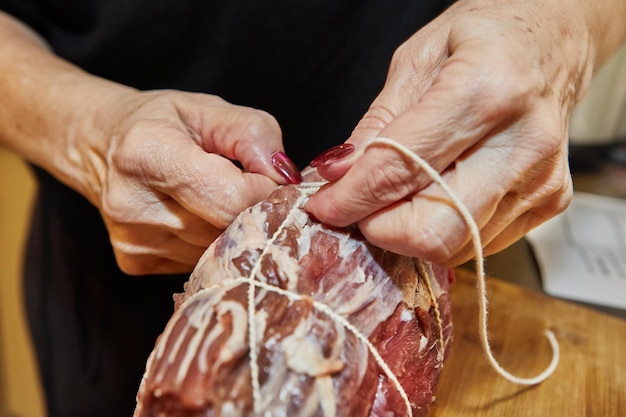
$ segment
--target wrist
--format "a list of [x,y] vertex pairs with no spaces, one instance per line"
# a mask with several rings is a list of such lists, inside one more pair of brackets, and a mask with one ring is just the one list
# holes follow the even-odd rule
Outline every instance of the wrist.
[[51,161],[54,165],[48,167],[58,179],[85,196],[95,206],[99,207],[102,187],[106,179],[109,152],[114,138],[111,131],[111,126],[116,124],[114,115],[126,96],[135,92],[132,88],[86,74],[82,74],[74,81],[69,81],[66,86],[60,85],[57,97],[66,95],[66,106],[61,117],[66,118],[60,131],[59,144],[54,150],[58,153]]
[[62,182],[87,197],[92,203],[97,204],[103,179],[106,174],[106,156],[110,141],[106,130],[111,123],[107,118],[116,107],[119,98],[135,90],[94,76],[54,55],[36,33],[18,21],[0,11],[0,95],[2,102],[0,109],[0,145],[12,150],[28,161],[43,168]]

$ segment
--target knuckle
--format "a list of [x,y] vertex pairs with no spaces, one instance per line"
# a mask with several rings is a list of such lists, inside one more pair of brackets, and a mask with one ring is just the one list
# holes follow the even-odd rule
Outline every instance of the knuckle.
[[119,188],[116,188],[105,191],[101,203],[101,208],[102,216],[110,222],[114,224],[123,224],[135,220],[136,214],[131,200],[129,200],[129,194],[123,189]]
[[347,207],[350,205],[343,205],[345,204],[329,202],[324,204],[319,207],[319,210],[316,210],[314,216],[320,221],[325,224],[334,226],[339,227],[343,227],[349,225],[344,219],[350,218],[351,212]]
[[545,172],[544,176],[547,177],[538,188],[543,196],[548,196],[550,201],[551,211],[558,211],[559,213],[566,209],[573,197],[573,185],[572,180],[567,163],[563,162],[561,157],[556,153],[553,157],[545,160],[538,169],[539,173],[538,178],[540,182],[542,178],[541,171]]
[[121,271],[128,275],[133,276],[139,276],[148,274],[150,271],[142,265],[135,262],[124,260],[126,259],[117,259],[118,266]]
[[572,184],[571,177],[567,176],[568,181],[564,183],[560,189],[557,194],[558,196],[558,201],[556,209],[558,213],[561,213],[567,209],[570,205],[573,199],[573,188]]
[[151,272],[149,266],[142,257],[139,257],[134,254],[124,252],[123,248],[121,248],[114,243],[114,252],[116,260],[118,266],[121,271],[128,275],[134,276],[143,275],[147,274]]
[[411,66],[407,66],[406,63],[411,60],[414,53],[411,46],[407,42],[398,46],[393,53],[390,61],[389,68],[389,74],[397,74],[403,72],[406,68],[413,67]]
[[381,203],[389,204],[405,197],[414,191],[414,186],[411,180],[411,172],[402,160],[387,158],[385,164],[379,163],[375,163],[372,169],[367,170],[365,178],[366,195],[370,197],[372,203],[378,204]]
[[551,216],[559,214],[566,210],[572,202],[573,196],[573,188],[571,179],[568,174],[563,181],[554,182],[549,189],[548,192],[551,196],[549,205],[549,211],[551,212]]
[[561,149],[565,136],[563,128],[558,123],[552,122],[541,123],[541,126],[537,127],[538,132],[537,133],[540,139],[531,143],[531,145],[539,146],[539,149],[544,148],[547,155],[552,155],[554,159],[561,154]]
[[506,58],[503,58],[493,66],[475,66],[468,72],[466,85],[468,90],[468,97],[473,97],[471,103],[479,107],[481,112],[487,120],[491,120],[519,114],[527,109],[538,96],[543,88],[541,79],[533,71],[522,73],[517,69],[517,65]]
[[268,136],[271,136],[273,133],[281,131],[279,125],[276,119],[272,115],[265,111],[257,109],[245,109],[243,119],[239,125],[240,133],[244,139],[257,140],[264,139]]
[[115,224],[124,222],[126,211],[125,205],[123,201],[121,193],[113,193],[109,192],[102,198],[101,207],[102,216],[109,221]]
[[112,237],[111,241],[117,265],[121,271],[128,275],[135,276],[166,272],[167,265],[171,260],[155,252],[155,248],[148,247],[140,244],[118,240]]
[[235,189],[230,192],[224,192],[220,200],[215,202],[214,210],[212,210],[212,217],[210,223],[216,228],[222,230],[232,223],[236,216],[247,207],[244,199]]
[[420,224],[413,229],[409,228],[405,236],[408,246],[420,257],[431,262],[439,264],[445,264],[451,258],[454,253],[453,247],[451,246],[452,240],[443,234],[444,229],[440,228],[434,228],[432,225]]
[[392,121],[396,117],[395,113],[381,102],[378,101],[372,105],[357,125],[357,129],[370,129],[379,132]]
[[112,139],[113,145],[107,156],[108,165],[123,174],[138,175],[148,175],[154,170],[150,168],[157,164],[162,165],[175,149],[171,149],[172,145],[160,140],[154,136],[152,127],[146,122],[138,122],[126,127],[121,133]]
[[[496,98],[500,98],[500,103],[510,103],[511,106],[519,107],[520,103],[527,103],[534,97],[535,97],[538,90],[536,77],[531,73],[522,74],[518,73],[511,77],[497,77],[498,82],[492,86],[492,92]],[[497,92],[501,92],[498,96]]]

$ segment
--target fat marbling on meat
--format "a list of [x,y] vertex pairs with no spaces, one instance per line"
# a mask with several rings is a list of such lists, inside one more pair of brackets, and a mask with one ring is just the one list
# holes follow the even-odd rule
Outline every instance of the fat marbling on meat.
[[150,356],[138,394],[135,417],[160,416],[287,416],[291,417],[372,416],[426,416],[435,397],[437,383],[452,336],[452,325],[448,289],[452,275],[451,270],[416,259],[387,252],[366,242],[356,227],[340,228],[327,227],[311,218],[301,209],[318,177],[310,171],[302,185],[281,186],[266,200],[242,212],[201,258],[185,287],[185,292],[176,296],[176,310]]

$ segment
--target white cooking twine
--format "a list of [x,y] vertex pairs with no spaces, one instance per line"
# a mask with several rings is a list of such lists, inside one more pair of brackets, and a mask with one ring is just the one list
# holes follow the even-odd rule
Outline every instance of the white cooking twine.
[[401,154],[414,162],[427,173],[432,180],[444,191],[461,215],[465,223],[469,227],[476,257],[476,276],[477,296],[479,307],[479,335],[483,349],[492,368],[500,375],[511,382],[522,385],[535,385],[545,380],[553,373],[557,366],[560,358],[559,345],[554,334],[550,329],[546,329],[544,333],[550,343],[552,350],[552,360],[543,372],[534,377],[524,378],[513,375],[504,369],[494,357],[488,339],[488,318],[487,297],[484,266],[484,258],[480,233],[477,225],[469,211],[460,199],[450,188],[436,170],[431,167],[428,163],[408,148],[392,139],[378,137],[364,144],[356,153],[356,157],[360,156],[369,148],[373,146],[383,146],[393,148]]
[[[301,210],[301,205],[305,199],[317,191],[324,183],[303,183],[299,186],[303,194],[297,199],[281,224],[270,239],[266,243],[264,248],[245,281],[248,285],[248,325],[249,355],[254,413],[258,414],[262,412],[261,407],[262,400],[259,379],[260,372],[258,363],[257,336],[255,321],[256,312],[255,303],[255,288],[258,287],[287,297],[292,300],[300,300],[304,298],[299,294],[254,279],[261,267],[263,258],[268,254],[269,250],[293,217]],[[406,406],[408,417],[413,417],[411,405],[409,398],[396,376],[376,348],[363,333],[345,318],[335,312],[327,304],[312,300],[312,304],[314,309],[327,315],[333,320],[343,326],[365,344],[371,354],[378,365],[398,391]],[[428,287],[431,300],[434,306],[439,327],[441,327],[441,321],[438,306],[428,282]],[[428,274],[424,273],[425,269],[420,261],[420,273],[428,281]],[[440,344],[443,345],[442,330],[440,328]],[[439,354],[442,355],[443,346]],[[238,278],[235,282],[242,280]]]
[[[415,163],[428,174],[433,181],[442,188],[460,214],[470,230],[476,257],[476,282],[479,311],[479,334],[482,346],[489,363],[498,374],[514,383],[524,385],[535,385],[547,379],[555,370],[559,361],[559,345],[553,332],[547,328],[545,334],[552,348],[552,360],[543,372],[534,377],[524,378],[516,376],[505,370],[493,356],[488,338],[487,301],[482,244],[479,229],[468,209],[444,181],[440,175],[424,160],[402,144],[390,139],[378,137],[367,142],[357,150],[355,157],[360,157],[369,147],[380,146],[392,148]],[[259,374],[257,336],[255,321],[256,312],[255,301],[255,291],[257,287],[286,296],[292,300],[300,300],[304,298],[300,295],[254,279],[261,267],[262,261],[291,219],[296,214],[304,200],[318,190],[325,182],[299,184],[303,194],[295,203],[280,226],[268,241],[248,276],[231,281],[248,284],[248,304],[249,354],[254,410],[256,414],[262,413],[261,406],[262,401]],[[409,417],[413,415],[410,401],[405,391],[388,365],[366,336],[343,317],[336,313],[327,305],[313,300],[313,307],[344,326],[367,346],[378,365],[399,392],[405,403]],[[441,350],[438,354],[443,355],[443,342],[442,325],[438,305],[423,265],[420,260],[421,275],[425,278],[430,297],[433,304],[440,329],[439,336]]]

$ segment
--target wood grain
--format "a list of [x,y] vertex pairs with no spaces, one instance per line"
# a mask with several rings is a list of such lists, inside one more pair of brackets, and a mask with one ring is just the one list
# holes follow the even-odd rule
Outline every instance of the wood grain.
[[513,384],[496,374],[488,364],[480,346],[477,328],[477,310],[475,278],[471,271],[457,269],[457,279],[451,291],[455,337],[451,353],[445,364],[436,402],[430,417],[514,416],[621,417],[626,415],[626,321],[571,303],[554,298],[494,279],[488,279],[490,341],[495,357],[506,370],[523,377],[534,376],[546,367],[551,357],[551,349],[542,332],[547,328],[553,330],[559,342],[561,356],[558,368],[548,380],[536,386],[528,387]]

